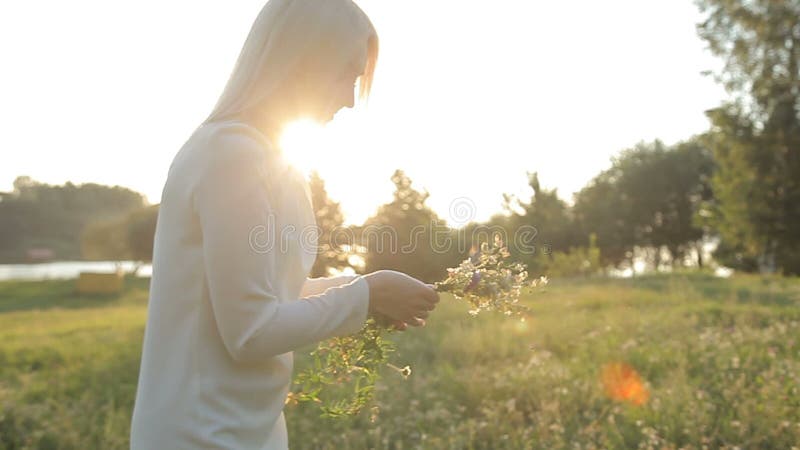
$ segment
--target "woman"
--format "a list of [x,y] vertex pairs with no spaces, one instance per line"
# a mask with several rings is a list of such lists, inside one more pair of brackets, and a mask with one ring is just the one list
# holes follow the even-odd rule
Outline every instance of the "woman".
[[329,338],[358,332],[370,313],[389,320],[402,330],[408,325],[421,325],[439,300],[432,287],[399,272],[381,271],[362,276],[307,279],[317,251],[305,241],[315,220],[305,179],[284,161],[274,142],[283,124],[300,117],[312,117],[323,122],[330,120],[339,108],[354,106],[354,86],[358,80],[361,99],[368,95],[377,58],[378,38],[368,18],[351,0],[270,0],[256,19],[227,85],[211,115],[198,127],[174,158],[163,191],[155,239],[153,271],[138,388],[132,420],[131,448],[135,450],[221,449],[286,449],[289,445],[282,411],[291,380],[294,349]]

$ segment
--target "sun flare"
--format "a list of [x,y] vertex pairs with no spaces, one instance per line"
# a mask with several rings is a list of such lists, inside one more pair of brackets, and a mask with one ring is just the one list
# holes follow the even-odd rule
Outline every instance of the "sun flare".
[[305,174],[317,169],[320,153],[324,148],[324,126],[310,119],[303,119],[291,123],[286,126],[283,131],[280,140],[280,144],[284,155],[289,163]]
[[[391,195],[391,191],[382,194],[379,190],[365,190],[364,167],[364,155],[370,155],[368,149],[373,148],[376,136],[366,117],[359,112],[348,109],[337,113],[334,120],[324,124],[307,119],[295,121],[286,125],[278,141],[286,161],[307,177],[314,170],[325,180],[325,190],[334,200],[352,199],[346,213],[349,219],[357,221],[365,219],[372,211],[375,204],[379,204],[386,195]],[[381,161],[370,160],[371,167],[380,167]],[[390,174],[394,167],[388,167],[382,172]]]

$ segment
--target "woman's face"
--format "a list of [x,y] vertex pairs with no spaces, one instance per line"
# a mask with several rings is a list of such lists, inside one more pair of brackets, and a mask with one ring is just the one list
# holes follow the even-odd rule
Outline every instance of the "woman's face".
[[349,73],[341,76],[334,80],[330,89],[330,100],[321,112],[322,114],[319,120],[324,123],[330,121],[339,110],[343,108],[351,108],[354,106],[355,92],[355,87],[358,75]]
[[323,69],[312,62],[312,67],[299,70],[294,78],[288,95],[284,101],[275,106],[283,112],[284,122],[304,118],[310,119],[323,124],[331,121],[336,113],[343,108],[353,108],[355,101],[355,86],[359,76],[363,73],[366,63],[366,47],[348,60],[345,64],[337,64],[337,69]]
[[336,113],[343,108],[353,108],[355,101],[355,89],[358,78],[363,72],[366,62],[366,53],[365,51],[352,58],[338,73],[334,73],[323,97],[328,97],[322,102],[316,118],[319,122],[324,123],[331,121]]

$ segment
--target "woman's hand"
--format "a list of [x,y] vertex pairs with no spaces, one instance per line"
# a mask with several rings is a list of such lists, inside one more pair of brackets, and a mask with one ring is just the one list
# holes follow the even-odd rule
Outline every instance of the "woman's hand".
[[388,319],[397,329],[401,330],[405,329],[406,325],[421,326],[425,324],[425,320],[439,301],[439,296],[432,286],[400,272],[389,270],[381,270],[363,276],[369,284],[370,301],[369,310],[370,314]]
[[408,324],[402,321],[394,320],[388,318],[382,315],[375,313],[370,313],[370,315],[376,319],[378,323],[384,327],[399,331],[404,331],[408,328]]

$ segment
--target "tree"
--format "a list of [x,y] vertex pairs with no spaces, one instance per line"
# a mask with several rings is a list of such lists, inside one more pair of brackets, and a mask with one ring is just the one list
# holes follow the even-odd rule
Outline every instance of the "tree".
[[154,240],[159,209],[159,205],[153,205],[131,212],[127,217],[124,223],[127,232],[126,236],[131,260],[141,263],[151,262],[153,258]]
[[713,166],[710,154],[696,138],[669,148],[659,141],[648,144],[642,143],[622,154],[616,161],[620,174],[618,183],[622,195],[627,199],[629,219],[632,225],[635,245],[654,249],[653,262],[655,267],[660,267],[664,248],[673,262],[682,261],[689,250],[700,246],[699,242],[704,235],[704,229],[695,223],[694,216],[703,201],[707,201],[711,195],[708,182]]
[[526,262],[529,268],[533,270],[546,263],[543,259],[551,259],[553,252],[558,251],[564,252],[577,244],[577,238],[575,234],[574,223],[569,206],[558,195],[556,189],[546,189],[541,187],[538,177],[538,173],[528,173],[528,184],[533,192],[529,200],[523,201],[505,194],[504,209],[511,214],[506,223],[508,235],[513,236],[523,227],[528,227],[534,235],[530,241],[531,248],[523,250],[514,247],[515,241],[509,243],[516,252],[518,257]]
[[328,275],[331,269],[340,270],[350,266],[348,259],[351,253],[345,246],[351,244],[347,239],[350,233],[339,233],[345,230],[343,226],[344,218],[339,203],[332,200],[326,191],[324,181],[317,172],[312,172],[309,183],[316,220],[320,233],[318,237],[318,254],[311,272],[311,277],[322,277]]
[[800,274],[800,184],[800,3],[795,1],[752,0],[747,2],[731,0],[697,0],[697,4],[706,17],[697,27],[699,35],[708,43],[710,50],[724,61],[724,70],[716,76],[732,96],[732,100],[707,112],[713,126],[707,139],[716,159],[717,169],[711,183],[715,199],[708,209],[709,221],[717,230],[722,240],[721,247],[733,262],[740,261],[740,268],[753,267],[748,261],[757,261],[760,269],[769,271],[779,269],[791,274]]
[[630,218],[630,199],[622,194],[617,183],[619,176],[615,167],[602,172],[590,181],[582,190],[575,194],[573,210],[577,227],[582,236],[596,235],[596,244],[600,251],[601,264],[615,266],[632,257],[633,248],[636,240],[634,235],[633,224]]
[[33,247],[45,247],[54,250],[58,258],[65,259],[78,258],[80,254],[80,239],[85,226],[90,222],[108,220],[145,206],[144,196],[128,189],[117,186],[112,187],[89,183],[78,185],[67,183],[61,186],[39,183],[27,177],[19,177],[15,180],[13,191],[4,195],[0,206],[0,256],[6,261],[14,261],[23,260],[26,249]]
[[118,262],[130,259],[131,255],[129,247],[127,228],[124,221],[119,219],[105,220],[93,222],[87,225],[82,234],[80,242],[82,256],[84,260],[105,261],[116,261]]
[[654,242],[666,246],[674,260],[682,260],[690,250],[694,250],[697,258],[697,266],[704,267],[702,242],[709,236],[709,229],[696,221],[696,217],[701,208],[713,198],[710,181],[714,170],[713,156],[707,146],[703,145],[701,136],[679,143],[666,153],[661,174],[671,180],[663,198],[662,208],[659,213],[660,225],[657,230],[658,237]]
[[641,143],[623,152],[612,160],[612,167],[599,175],[589,185],[576,195],[574,210],[582,235],[596,234],[597,242],[605,261],[614,264],[632,256],[635,248],[650,249],[653,266],[660,267],[664,249],[673,262],[682,261],[690,250],[699,248],[699,242],[705,234],[705,229],[693,219],[701,205],[710,199],[709,179],[714,165],[710,155],[697,138],[669,147],[657,140],[651,143]]
[[112,219],[107,219],[93,222],[87,225],[81,236],[81,251],[84,259],[118,261],[131,260],[138,263],[133,272],[137,272],[142,263],[152,262],[155,235],[159,206],[151,205]]
[[[445,269],[458,260],[456,250],[457,245],[453,242],[451,232],[444,223],[425,203],[430,194],[413,189],[410,178],[401,170],[396,170],[391,178],[395,188],[392,201],[379,207],[377,213],[368,219],[358,232],[362,246],[368,250],[365,256],[365,268],[367,272],[383,269],[391,269],[401,271],[427,282],[438,281],[446,274]],[[436,233],[442,238],[437,240]]]

